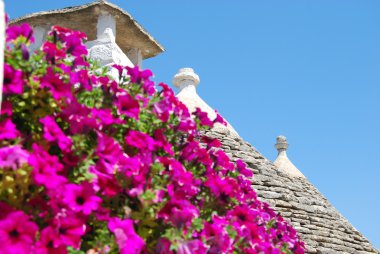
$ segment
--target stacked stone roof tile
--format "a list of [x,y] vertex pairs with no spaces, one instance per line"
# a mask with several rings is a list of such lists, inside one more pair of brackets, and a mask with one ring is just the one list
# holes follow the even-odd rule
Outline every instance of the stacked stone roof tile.
[[219,139],[223,144],[222,149],[227,152],[233,162],[239,159],[244,161],[254,173],[253,184],[260,199],[270,204],[275,211],[281,214],[284,218],[288,220],[299,233],[306,244],[308,253],[350,253],[354,254],[367,253],[379,253],[364,236],[349,223],[306,178],[298,177],[292,177],[287,173],[277,168],[272,162],[267,159],[251,145],[240,138],[240,137],[228,135],[228,131],[215,131],[207,132],[208,136]]

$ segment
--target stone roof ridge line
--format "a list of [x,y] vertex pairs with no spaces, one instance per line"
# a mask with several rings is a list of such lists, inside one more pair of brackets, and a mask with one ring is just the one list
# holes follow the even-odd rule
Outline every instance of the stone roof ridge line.
[[276,138],[277,143],[276,141],[275,148],[277,149],[278,153],[276,160],[274,161],[274,165],[280,170],[286,173],[290,176],[293,177],[297,177],[306,178],[301,172],[291,161],[288,157],[287,154],[287,150],[289,146],[286,136],[281,135]]

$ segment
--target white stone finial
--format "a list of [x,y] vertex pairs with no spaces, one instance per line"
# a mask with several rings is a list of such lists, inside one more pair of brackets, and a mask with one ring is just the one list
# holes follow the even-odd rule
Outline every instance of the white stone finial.
[[275,146],[279,153],[283,151],[286,151],[287,150],[289,145],[288,145],[286,137],[281,135],[277,137],[277,144],[276,142]]
[[286,137],[281,135],[277,137],[277,142],[275,146],[278,151],[278,155],[274,163],[278,168],[286,173],[290,176],[293,177],[298,177],[305,178],[305,177],[296,167],[289,159],[287,156],[286,150],[288,149],[289,145],[287,141]]
[[181,68],[175,76],[174,75],[173,82],[174,86],[178,87],[181,91],[182,90],[186,87],[193,86],[194,88],[200,83],[200,79],[198,75],[196,74],[192,68]]

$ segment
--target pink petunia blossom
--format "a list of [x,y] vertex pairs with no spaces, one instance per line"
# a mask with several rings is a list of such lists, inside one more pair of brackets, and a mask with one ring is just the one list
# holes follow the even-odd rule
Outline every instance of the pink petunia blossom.
[[88,182],[83,182],[79,185],[75,184],[67,184],[65,187],[65,195],[63,198],[63,202],[72,210],[76,212],[81,212],[85,215],[90,215],[94,211],[98,209],[101,203],[101,198],[95,195],[94,187]]
[[72,85],[68,83],[65,83],[61,76],[57,73],[54,72],[53,67],[48,67],[47,70],[46,74],[41,78],[41,86],[42,88],[46,88],[50,91],[52,95],[55,100],[59,100],[63,98],[66,100],[73,97],[72,93],[71,92]]
[[139,119],[140,110],[140,106],[137,100],[133,99],[131,95],[128,94],[124,94],[117,97],[116,105],[118,108],[119,114],[123,114],[129,117],[133,118],[137,120]]
[[139,131],[130,130],[132,131],[129,131],[125,138],[126,144],[131,145],[129,146],[135,147],[141,150],[155,151],[153,150],[155,150],[157,146],[157,142],[151,137],[147,134]]
[[2,87],[4,96],[5,95],[18,94],[22,94],[23,92],[23,84],[24,86],[23,74],[21,70],[17,70],[15,69],[10,65],[6,63],[4,65],[4,74],[3,89]]
[[188,201],[189,200],[184,199],[180,200],[172,199],[168,201],[158,214],[158,218],[162,218],[165,222],[170,222],[175,226],[179,228],[190,225],[193,219],[199,216],[199,212],[197,208]]
[[209,253],[207,248],[204,243],[203,243],[199,240],[191,240],[193,241],[181,242],[179,245],[178,249],[176,253],[179,254],[204,254]]
[[54,246],[61,246],[59,245],[71,246],[77,249],[80,247],[81,239],[84,234],[85,236],[86,229],[86,225],[81,218],[77,217],[73,214],[62,212],[63,213],[58,213],[51,223],[51,225],[57,233],[54,242]]
[[15,170],[19,168],[24,164],[27,163],[29,157],[29,153],[25,150],[22,149],[21,146],[17,145],[15,146],[8,146],[0,148],[0,168],[5,169],[5,168],[9,168]]
[[56,156],[53,156],[48,153],[41,147],[36,144],[33,144],[32,148],[34,152],[30,154],[28,161],[29,165],[33,167],[32,175],[35,182],[39,185],[44,185],[46,188],[51,189],[55,188],[67,182],[66,178],[58,174],[63,168],[62,164],[61,164]]
[[33,31],[33,30],[29,24],[25,23],[22,24],[18,26],[16,25],[9,26],[6,30],[6,41],[9,42],[13,41],[20,37],[23,37],[32,43],[34,42]]
[[30,253],[38,227],[35,223],[30,221],[28,216],[23,212],[19,211],[15,211],[8,214],[4,219],[0,220],[0,234],[1,248],[1,252],[5,254],[22,253]]
[[63,244],[57,244],[57,239],[59,235],[57,231],[53,228],[49,226],[47,227],[41,231],[40,237],[38,242],[36,242],[35,249],[35,253],[38,254],[66,254],[67,252],[67,246]]
[[40,121],[43,125],[44,134],[43,135],[46,140],[50,142],[57,142],[60,149],[65,153],[67,153],[71,151],[72,142],[71,139],[66,136],[55,121],[53,116],[44,116],[46,117],[40,119]]
[[3,119],[5,120],[0,121],[0,140],[9,139],[14,139],[18,137],[19,137],[20,133],[16,128],[16,126],[12,121],[10,118]]
[[115,217],[116,218],[111,218],[108,224],[110,231],[114,233],[116,240],[117,245],[118,243],[119,250],[121,254],[140,254],[144,247],[145,247],[145,243],[143,239],[135,232],[133,225],[133,221],[129,219],[123,220],[119,218]]

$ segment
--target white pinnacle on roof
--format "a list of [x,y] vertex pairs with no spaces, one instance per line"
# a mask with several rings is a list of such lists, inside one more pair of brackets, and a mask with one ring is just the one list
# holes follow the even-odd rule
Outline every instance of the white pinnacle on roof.
[[286,151],[289,145],[285,136],[278,136],[277,138],[277,142],[275,145],[276,149],[278,150],[278,154],[277,158],[274,163],[280,170],[282,170],[288,174],[293,177],[300,177],[305,178],[305,177],[295,166],[289,159],[287,155]]
[[[213,109],[197,94],[196,87],[200,82],[200,78],[194,71],[192,68],[181,68],[178,73],[174,76],[173,81],[174,86],[175,86],[181,90],[177,95],[178,99],[187,106],[190,112],[195,112],[196,108],[200,108],[202,111],[207,113],[209,118],[213,121],[217,116],[215,110]],[[227,126],[222,126],[224,125],[218,123],[214,126],[213,130],[217,130],[223,132],[225,132],[233,136],[239,136],[232,126],[227,122]]]

